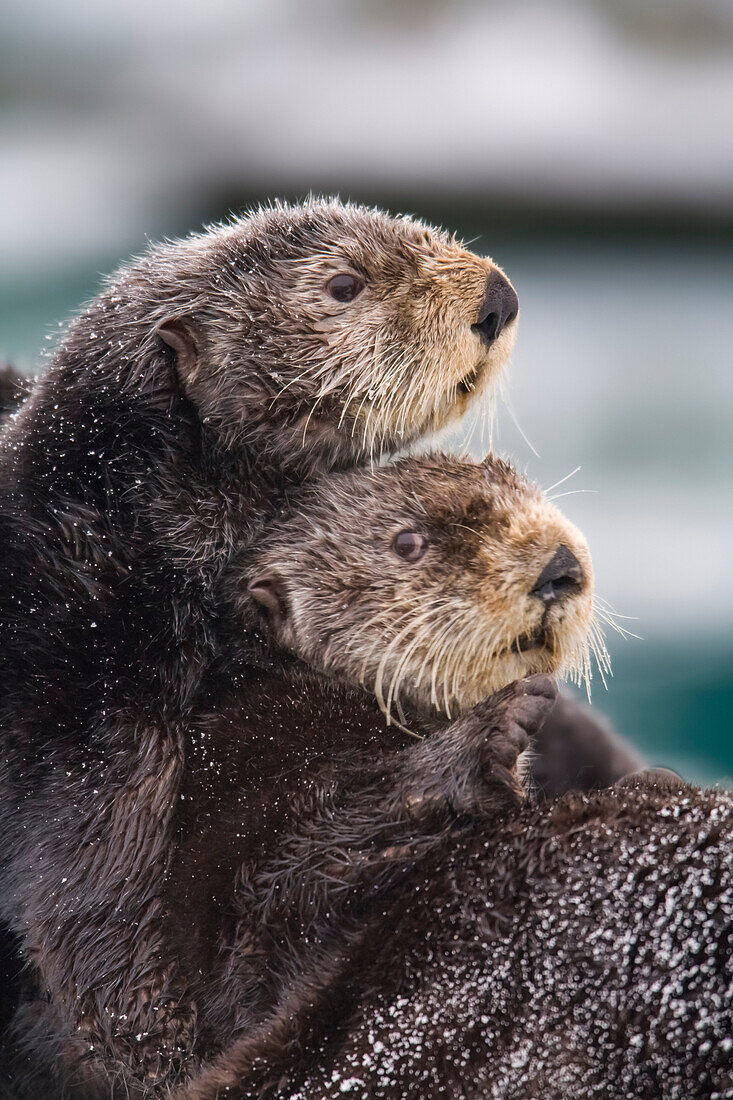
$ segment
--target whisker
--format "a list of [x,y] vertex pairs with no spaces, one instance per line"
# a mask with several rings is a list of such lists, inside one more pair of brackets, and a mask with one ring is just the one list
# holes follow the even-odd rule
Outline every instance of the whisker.
[[593,597],[593,614],[621,636],[625,638],[634,638],[638,640],[643,640],[641,637],[619,623],[616,620],[620,618],[630,621],[639,621],[633,617],[620,615],[611,609],[609,605],[599,597],[595,595]]
[[583,468],[578,464],[573,470],[558,481],[543,490],[546,496],[556,488],[563,484]]
[[551,497],[547,497],[548,502],[553,502],[564,497],[581,494],[596,494],[600,491],[589,489],[577,489],[557,494]]
[[514,411],[510,400],[506,391],[502,396],[505,406],[517,430],[528,447],[537,458],[541,457],[539,453],[534,447],[523,430]]

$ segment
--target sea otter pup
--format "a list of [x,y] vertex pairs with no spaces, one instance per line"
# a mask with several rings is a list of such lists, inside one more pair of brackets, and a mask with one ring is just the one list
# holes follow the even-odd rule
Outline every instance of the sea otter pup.
[[[166,954],[159,887],[166,865],[183,767],[183,730],[203,674],[216,652],[217,583],[232,553],[280,506],[290,488],[312,476],[394,450],[451,421],[493,383],[515,340],[517,295],[496,266],[422,223],[340,203],[312,201],[300,206],[277,206],[181,241],[156,247],[112,276],[106,289],[74,320],[45,373],[0,436],[0,713],[1,801],[0,916],[20,938],[25,959],[37,961],[49,998],[68,1027],[70,1044],[161,1087],[175,1078],[195,1039],[195,1008],[186,1001],[174,958]],[[121,1017],[137,1038],[126,1046],[116,1039]]]
[[[224,1048],[239,1036],[252,1034],[296,974],[350,942],[350,929],[442,839],[478,819],[489,832],[496,817],[515,809],[521,793],[516,760],[556,700],[554,683],[543,673],[586,669],[593,572],[585,541],[566,519],[506,463],[489,457],[482,465],[437,457],[403,461],[391,467],[331,477],[302,492],[287,516],[273,522],[255,550],[245,550],[229,571],[230,606],[239,609],[247,647],[234,685],[230,665],[211,695],[210,710],[191,737],[179,819],[181,839],[167,886],[171,909],[177,905],[178,953],[187,960],[199,1010],[200,1054]],[[255,615],[259,617],[266,645],[258,651]],[[405,728],[427,739],[410,744]]]
[[[232,637],[240,639],[239,665],[229,656],[207,678],[209,712],[191,720],[183,736],[184,768],[167,843],[157,836],[159,864],[156,895],[161,915],[156,948],[175,960],[186,1003],[196,1005],[196,1047],[180,1060],[181,1076],[255,1025],[279,1001],[283,982],[320,935],[329,951],[334,938],[435,845],[436,839],[480,817],[486,823],[517,805],[520,789],[515,764],[529,736],[554,701],[554,685],[546,676],[534,677],[471,709],[488,692],[521,675],[584,666],[593,574],[584,540],[570,524],[508,465],[492,458],[480,465],[433,457],[329,478],[306,490],[231,565],[226,587]],[[14,1027],[27,1084],[25,1096],[60,1081],[80,1095],[108,1095],[117,1079],[122,1090],[151,1084],[139,1073],[115,1074],[97,1055],[101,1037],[93,1031],[86,1045],[63,1046],[64,1017],[52,1004],[25,1007]],[[97,844],[84,849],[75,833],[59,877],[86,875],[87,889],[103,899],[112,869],[99,862]],[[143,844],[134,804],[120,803],[117,836]],[[140,1041],[123,1015],[110,1022],[118,1050]],[[63,887],[52,901],[57,921],[63,920],[78,895]],[[108,944],[105,926],[96,922],[99,970]],[[425,629],[399,650],[408,620]],[[49,964],[42,944],[35,960],[43,983]],[[268,891],[273,866],[291,873]],[[406,723],[428,739],[414,743],[401,727]],[[44,1017],[29,1033],[26,1025],[33,1012]],[[399,727],[386,722],[389,710],[400,715]],[[440,644],[450,629],[453,653]],[[468,714],[446,729],[450,714]],[[52,1081],[34,1079],[45,1067]]]
[[[245,615],[252,597],[264,608],[266,628],[284,646],[341,681],[362,678],[387,711],[401,697],[404,721],[428,738],[399,752],[376,736],[368,715],[353,728],[364,751],[343,741],[344,712],[358,713],[358,696],[331,689],[340,738],[312,723],[314,678],[307,691],[265,689],[265,708],[220,709],[202,739],[190,789],[218,788],[217,807],[230,806],[214,826],[207,803],[200,804],[175,870],[175,897],[197,907],[197,928],[207,925],[201,906],[229,855],[244,856],[222,976],[211,956],[200,955],[201,985],[212,984],[200,1021],[230,1043],[178,1096],[183,1100],[269,1096],[315,1100],[331,1095],[566,1099],[569,1095],[706,1099],[733,1086],[729,1034],[733,1022],[730,956],[733,909],[733,798],[643,777],[589,800],[578,796],[517,812],[516,787],[506,770],[553,699],[539,678],[511,686],[443,731],[436,727],[435,703],[463,711],[476,696],[474,674],[455,669],[435,633],[442,613],[447,635],[491,681],[496,658],[506,674],[550,667],[554,655],[580,653],[589,611],[589,564],[574,534],[518,489],[512,471],[487,461],[487,486],[477,485],[471,468],[440,459],[376,472],[372,481],[349,474],[307,491],[293,518],[280,522],[230,580],[240,588]],[[266,808],[256,829],[240,829],[253,801],[223,781],[236,773],[237,733],[246,737],[249,750],[240,783],[265,760]],[[222,893],[212,911],[227,911]],[[419,607],[432,627],[420,629]],[[391,645],[404,627],[405,646]]]

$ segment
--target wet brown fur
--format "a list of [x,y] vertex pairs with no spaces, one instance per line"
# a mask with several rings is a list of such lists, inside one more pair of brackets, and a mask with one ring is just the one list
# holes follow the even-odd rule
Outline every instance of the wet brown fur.
[[[432,734],[425,742],[412,743],[403,731],[389,728],[374,698],[359,688],[353,657],[340,663],[323,642],[323,621],[313,621],[318,648],[303,648],[303,615],[316,604],[356,638],[370,598],[380,600],[382,618],[368,628],[377,639],[411,602],[430,604],[437,585],[446,599],[455,588],[473,602],[473,618],[509,642],[535,625],[537,597],[522,601],[560,540],[588,559],[581,537],[528,483],[498,459],[479,465],[434,457],[325,479],[263,533],[256,548],[231,563],[226,586],[232,649],[241,649],[238,664],[228,651],[206,677],[198,715],[178,724],[179,740],[163,741],[163,724],[140,723],[136,771],[125,746],[107,758],[84,758],[87,770],[74,782],[74,761],[57,753],[58,795],[47,787],[46,813],[84,812],[85,784],[112,792],[84,853],[73,817],[50,850],[29,869],[35,881],[63,876],[65,888],[37,908],[38,982],[51,982],[68,996],[24,1006],[15,1021],[15,1076],[50,1094],[61,1080],[77,1096],[109,1094],[116,1081],[95,1053],[104,1036],[93,1024],[76,1040],[69,1035],[74,959],[58,952],[68,971],[50,972],[48,952],[71,926],[87,952],[113,958],[128,932],[117,899],[134,888],[118,845],[138,861],[158,919],[152,946],[161,958],[175,959],[178,997],[158,995],[151,1009],[163,1022],[141,1038],[138,1019],[108,1008],[116,1048],[133,1061],[139,1043],[150,1061],[119,1077],[119,1089],[151,1089],[166,1058],[182,1077],[268,1017],[293,973],[306,964],[314,938],[323,937],[324,952],[396,881],[403,879],[443,835],[478,817],[487,822],[518,804],[517,758],[555,697],[548,680],[495,697],[446,730],[445,716],[418,692],[410,700],[410,722]],[[290,633],[292,656],[278,657],[271,644],[286,645],[283,632],[262,620],[247,592],[252,577],[277,566],[287,579],[290,614],[300,622]],[[574,599],[580,618],[555,624],[552,651],[516,654],[511,672],[558,667],[565,652],[564,634],[582,633],[590,609],[590,567],[584,589]],[[421,525],[432,541],[423,562],[410,564],[393,556],[390,539],[401,525]],[[490,648],[483,656],[483,673],[494,687]],[[271,889],[272,865],[291,874]],[[471,706],[464,691],[460,709]]]
[[186,960],[199,1011],[198,1059],[210,1058],[259,1029],[295,977],[309,964],[312,950],[326,959],[335,946],[345,943],[367,914],[379,911],[385,896],[408,877],[440,840],[480,818],[489,830],[494,819],[517,808],[522,794],[515,765],[532,731],[554,701],[554,689],[547,677],[498,694],[453,725],[417,742],[385,726],[383,717],[368,695],[305,673],[283,676],[248,670],[234,695],[220,697],[215,712],[200,726],[190,752],[179,843],[166,888],[174,910],[180,958]]
[[565,1100],[572,1095],[594,1100],[705,1100],[728,1097],[733,1089],[733,971],[730,964],[733,944],[733,801],[729,794],[640,782],[589,796],[576,794],[494,820],[489,837],[480,830],[444,837],[413,876],[326,954],[315,948],[257,1033],[233,1047],[180,1095],[188,1100],[261,1096],[313,1100],[346,1095],[397,1100],[406,1096],[518,1100]]
[[[169,863],[180,784],[185,770],[185,731],[203,676],[217,654],[218,583],[235,547],[252,538],[293,487],[316,473],[351,465],[404,445],[459,416],[471,398],[458,390],[469,370],[478,390],[490,386],[512,346],[514,324],[488,349],[472,329],[492,264],[419,222],[342,204],[313,201],[297,207],[276,206],[181,241],[155,247],[112,277],[104,291],[73,321],[45,373],[0,434],[0,713],[3,851],[0,855],[0,916],[17,936],[58,1021],[50,1033],[29,1025],[24,1036],[35,1069],[47,1065],[81,1095],[109,1091],[111,1081],[131,1077],[161,1089],[176,1080],[196,1040],[196,1011],[168,946],[161,886]],[[366,288],[353,304],[339,305],[325,293],[329,276],[346,268],[364,277]]]

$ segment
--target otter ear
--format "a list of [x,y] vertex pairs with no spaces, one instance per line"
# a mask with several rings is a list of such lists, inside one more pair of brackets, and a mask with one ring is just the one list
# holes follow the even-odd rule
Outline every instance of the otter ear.
[[157,334],[175,353],[177,373],[184,389],[195,380],[199,367],[199,349],[193,326],[188,320],[181,318],[171,318],[162,322],[156,329]]
[[276,629],[280,629],[288,615],[288,606],[283,578],[277,573],[269,571],[257,575],[251,579],[248,585],[248,594],[266,611],[272,625]]

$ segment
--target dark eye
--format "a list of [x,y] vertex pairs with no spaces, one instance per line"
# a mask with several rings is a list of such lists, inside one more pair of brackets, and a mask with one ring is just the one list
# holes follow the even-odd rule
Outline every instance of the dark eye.
[[327,292],[338,302],[345,303],[352,301],[364,288],[364,282],[357,276],[348,273],[344,273],[333,276],[326,285]]
[[416,562],[422,557],[426,550],[428,545],[428,540],[423,535],[418,532],[412,531],[401,531],[393,539],[392,547],[395,553],[404,560],[410,562]]

